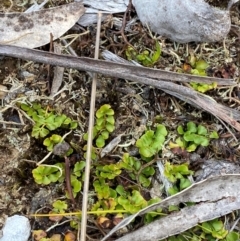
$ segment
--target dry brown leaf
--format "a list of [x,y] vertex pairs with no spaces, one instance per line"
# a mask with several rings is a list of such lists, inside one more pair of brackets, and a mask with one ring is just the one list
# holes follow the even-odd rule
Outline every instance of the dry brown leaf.
[[46,232],[43,230],[33,230],[32,235],[32,236],[35,241],[39,241],[47,236]]
[[74,233],[69,231],[70,232],[68,232],[65,234],[64,241],[76,241],[76,237]]
[[50,34],[53,34],[53,39],[57,39],[72,27],[84,13],[85,11],[84,7],[82,3],[70,3],[62,6],[28,13],[10,13],[0,14],[0,20],[1,18],[0,27],[0,44],[7,44],[30,48],[34,48],[45,45],[50,42]]

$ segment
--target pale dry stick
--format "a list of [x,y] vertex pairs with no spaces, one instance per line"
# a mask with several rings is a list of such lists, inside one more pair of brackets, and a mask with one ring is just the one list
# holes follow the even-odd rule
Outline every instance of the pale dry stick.
[[[84,186],[83,193],[82,206],[81,227],[81,232],[79,241],[85,241],[86,239],[87,214],[88,199],[88,195],[89,185],[91,160],[92,144],[93,135],[94,117],[95,109],[96,91],[97,75],[98,74],[94,73],[93,77],[91,93],[91,101],[90,106],[89,123],[88,134],[87,147],[87,151],[86,162],[85,171]],[[98,60],[99,54],[99,42],[100,36],[101,20],[102,14],[100,11],[98,14],[97,30],[96,41],[95,50],[95,54],[94,58]]]
[[222,124],[228,131],[232,136],[237,143],[238,141],[238,139],[237,138],[227,125],[223,122],[225,121],[220,120],[222,119],[220,118],[216,116],[215,116]]
[[71,38],[73,39],[65,46],[63,47],[67,48],[78,38],[81,36],[88,34],[90,31],[88,30],[84,32],[79,34],[73,34],[65,36],[60,38],[60,40],[65,40]]
[[57,222],[46,230],[46,232],[48,232],[57,227],[69,222],[71,222],[71,220],[66,220],[62,222],[61,223]]

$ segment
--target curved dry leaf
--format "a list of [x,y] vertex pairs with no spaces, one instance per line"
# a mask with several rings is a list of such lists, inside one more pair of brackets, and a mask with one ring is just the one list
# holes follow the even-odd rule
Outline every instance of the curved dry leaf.
[[[194,226],[199,222],[208,221],[231,212],[240,208],[240,191],[239,187],[240,183],[240,175],[235,174],[231,175],[216,176],[199,182],[180,192],[173,196],[169,197],[158,203],[153,204],[126,218],[110,231],[110,233],[101,240],[104,241],[119,229],[123,228],[136,218],[136,217],[158,209],[169,207],[171,205],[177,205],[181,203],[190,202],[196,203],[194,206],[181,209],[180,211],[155,221],[143,227],[132,233],[128,234],[116,241],[138,240],[136,241],[147,240],[159,240],[164,238],[184,231]],[[147,237],[143,236],[145,232],[149,236]],[[138,233],[141,233],[141,239],[138,234]],[[133,238],[137,236],[137,240]],[[168,225],[174,223],[173,225]]]
[[1,23],[0,24],[0,44],[7,44],[30,48],[35,48],[46,44],[50,42],[50,34],[53,34],[53,39],[57,39],[73,26],[84,13],[85,11],[84,7],[82,3],[69,3],[71,4],[61,5],[63,6],[27,13],[12,13],[0,14]]
[[[231,22],[229,14],[229,10],[221,10],[211,6],[203,0],[153,0],[133,0],[133,4],[142,23],[149,26],[151,30],[159,34],[167,37],[177,42],[184,43],[193,41],[202,42],[213,42],[222,40],[229,32],[231,26]],[[236,0],[231,2],[229,7],[236,2]]]

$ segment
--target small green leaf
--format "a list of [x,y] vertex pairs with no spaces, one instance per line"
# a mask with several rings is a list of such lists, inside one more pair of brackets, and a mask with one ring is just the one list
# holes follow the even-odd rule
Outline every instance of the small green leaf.
[[161,48],[159,43],[160,42],[156,40],[156,46],[155,44],[156,50],[152,56],[151,58],[153,65],[155,63],[159,60],[161,53]]
[[115,123],[115,121],[114,116],[108,116],[106,119],[106,121],[112,125],[116,124]]
[[114,111],[115,110],[111,109],[111,106],[109,106],[110,108],[106,110],[105,113],[105,114],[109,116],[113,116],[114,115]]
[[209,138],[214,139],[218,139],[219,137],[218,133],[215,131],[214,131],[210,133]]
[[55,201],[52,205],[53,206],[55,210],[59,211],[61,213],[65,211],[63,210],[67,210],[68,206],[66,202],[64,201],[59,200]]
[[168,189],[168,193],[171,195],[174,195],[178,193],[179,191],[177,187],[175,186],[172,187]]
[[198,135],[197,134],[194,140],[194,143],[198,145],[204,146],[208,146],[209,145],[209,141],[207,137],[202,136]]
[[59,127],[63,124],[64,120],[68,117],[65,115],[58,115],[60,116],[56,116],[54,120],[58,127]]
[[50,146],[52,143],[50,139],[51,138],[48,138],[44,139],[43,145],[48,146]]
[[180,180],[180,191],[185,189],[190,186],[191,186],[192,183],[191,183],[189,179],[183,178],[181,179]]
[[142,170],[142,174],[146,175],[147,176],[153,176],[155,174],[155,170],[152,166],[148,166],[150,167],[147,167]]
[[101,148],[105,146],[105,141],[102,135],[98,135],[100,136],[96,139],[96,146],[99,148]]
[[203,70],[207,69],[209,65],[208,64],[206,61],[202,60],[198,60],[196,63],[196,64],[195,68],[199,70]]
[[34,126],[32,130],[32,137],[34,137],[38,139],[39,137],[43,137],[42,138],[48,135],[49,134],[49,130],[45,128],[39,128],[38,126]]
[[204,126],[200,125],[198,125],[197,129],[197,133],[200,135],[207,135],[207,130]]
[[36,110],[41,109],[41,105],[37,103],[33,103],[32,108]]
[[107,131],[111,133],[112,132],[113,132],[115,128],[114,125],[113,125],[109,123],[107,123],[106,126]]
[[141,138],[137,140],[136,145],[139,149],[140,154],[145,157],[151,157],[156,154],[159,150],[161,150],[163,144],[165,140],[165,136],[167,135],[167,131],[164,125],[158,125],[155,134],[153,130],[146,131],[146,132]]
[[52,142],[54,142],[56,144],[61,142],[62,141],[62,137],[60,135],[54,134],[50,137],[50,138]]
[[193,143],[189,145],[188,146],[186,149],[188,152],[192,152],[196,150],[197,146],[197,145]]
[[103,139],[107,140],[109,137],[109,132],[107,131],[103,131],[102,130],[101,135],[103,138]]
[[103,129],[104,123],[104,117],[101,117],[96,119],[96,124],[97,126],[101,126]]
[[177,130],[178,134],[183,135],[184,133],[184,131],[183,126],[179,125],[181,126],[178,126]]
[[67,125],[71,123],[72,122],[71,118],[68,117],[64,120],[63,125]]
[[206,233],[212,233],[213,229],[213,228],[208,222],[204,222],[203,224],[202,222],[202,230]]
[[195,123],[193,122],[188,122],[187,125],[187,131],[190,133],[196,133],[197,132],[197,128]]
[[78,122],[74,121],[71,121],[70,125],[70,129],[76,129],[78,126]]
[[[138,160],[134,160],[133,163],[133,165],[136,171],[139,171],[142,165],[142,163]],[[130,162],[133,160],[131,157]]]
[[176,139],[176,144],[180,147],[185,148],[186,146],[186,141],[183,139],[179,137],[179,138]]
[[21,107],[21,109],[27,112],[31,109],[27,104],[22,103],[20,107]]
[[190,131],[186,131],[188,132],[185,132],[183,137],[185,141],[190,142],[190,141],[194,141],[196,139],[197,135],[193,133],[190,132]]
[[86,164],[86,162],[84,161],[79,161],[81,162],[77,162],[74,166],[73,174],[79,177],[81,176],[81,172],[84,168]]
[[32,172],[34,179],[36,183],[41,184],[47,185],[52,182],[56,182],[60,177],[60,172],[58,168],[46,166],[38,166],[38,167],[32,170]]
[[151,182],[148,178],[147,179],[145,175],[141,174],[139,176],[139,181],[143,187],[148,187],[151,183]]
[[71,176],[71,185],[73,188],[73,192],[76,193],[80,192],[81,191],[82,183],[78,180],[77,179],[77,178],[72,175]]
[[119,194],[121,195],[119,196],[127,197],[128,193],[124,188],[122,185],[118,185],[116,188],[116,192]]
[[[107,104],[103,105],[99,108],[101,109],[98,109],[96,113],[96,117],[99,118],[103,117],[107,113],[110,108],[111,110],[111,106]],[[112,113],[112,111],[109,112]]]
[[239,233],[233,232],[229,232],[226,237],[226,241],[238,241],[239,239]]
[[218,220],[214,220],[212,221],[211,222],[211,223],[215,231],[219,231],[223,229],[224,227],[224,226],[222,222],[223,221]]
[[[171,212],[175,211],[179,211],[179,207],[176,205],[170,205],[168,208],[169,211]],[[172,195],[172,194],[171,193],[171,195]]]

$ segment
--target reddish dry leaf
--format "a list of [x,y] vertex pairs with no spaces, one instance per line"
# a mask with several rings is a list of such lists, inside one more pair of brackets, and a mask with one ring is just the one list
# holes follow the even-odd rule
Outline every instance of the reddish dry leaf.
[[32,237],[33,237],[35,241],[40,241],[41,239],[46,237],[47,235],[47,233],[43,230],[34,230],[32,233]]
[[108,228],[110,228],[112,224],[112,221],[106,217],[99,217],[97,221],[98,225],[105,229]]
[[[62,220],[63,216],[55,215],[57,216],[49,216],[49,220],[56,222],[58,222]],[[51,214],[51,215],[56,213],[53,212],[51,211],[48,213]]]
[[69,231],[70,232],[68,232],[65,234],[64,241],[76,241],[76,235],[73,233]]

